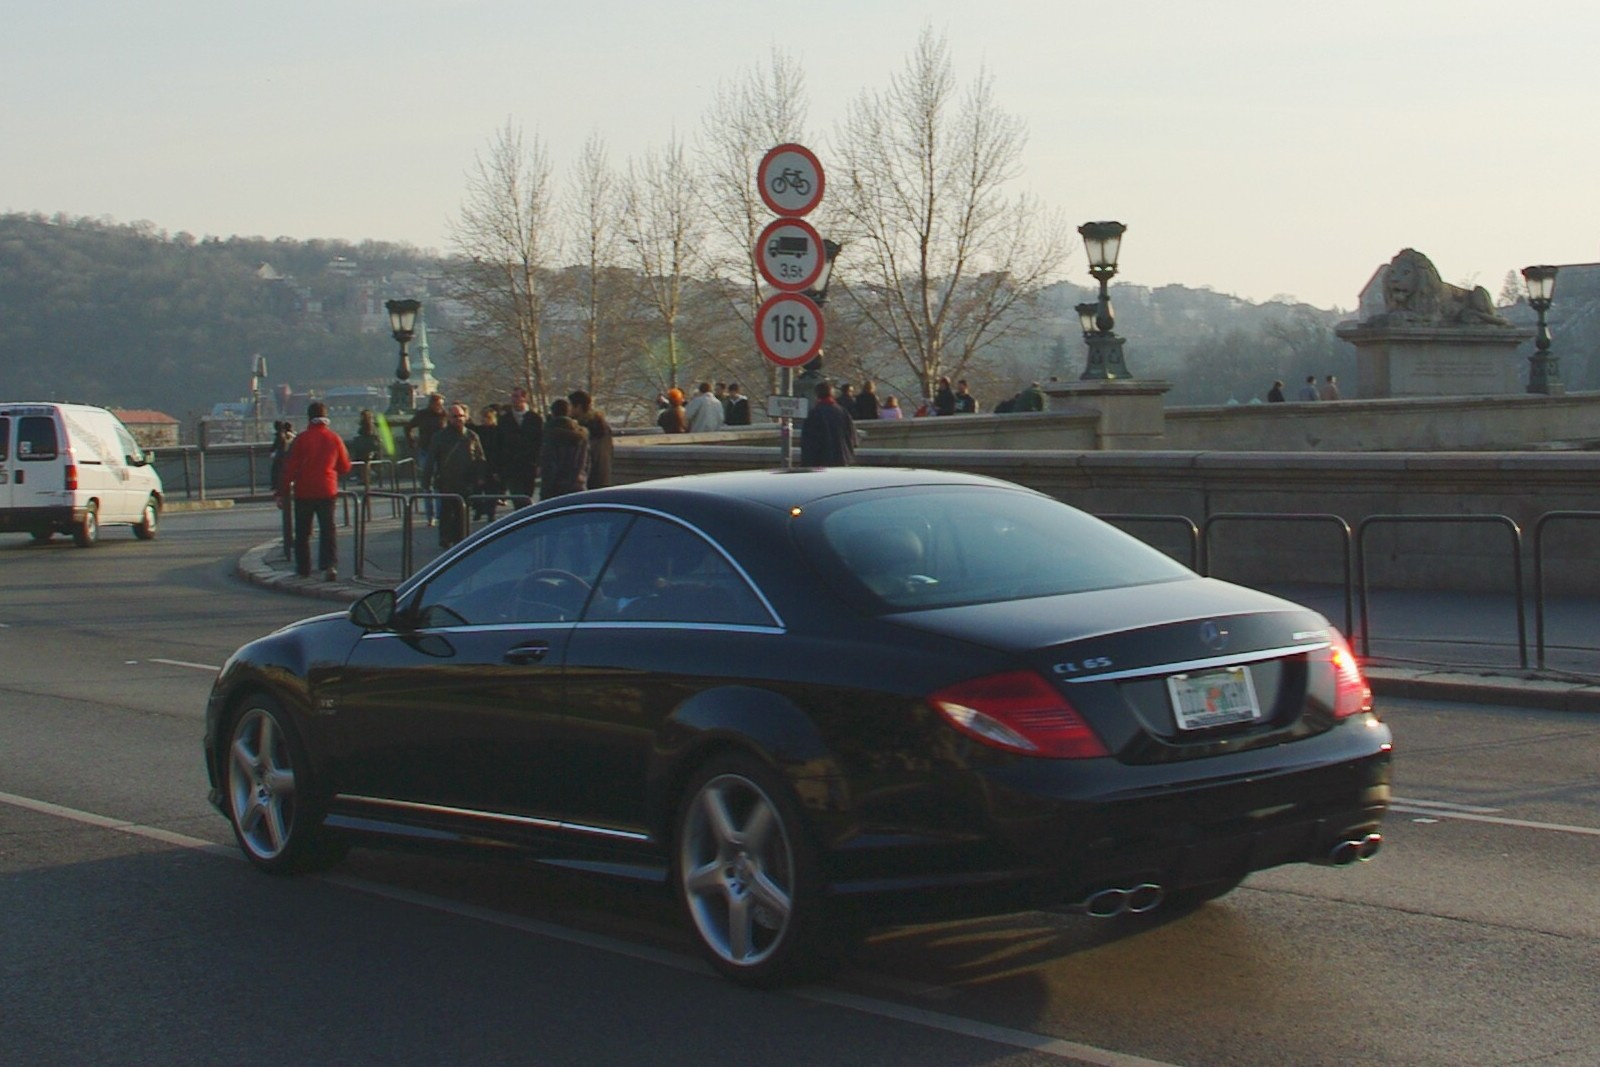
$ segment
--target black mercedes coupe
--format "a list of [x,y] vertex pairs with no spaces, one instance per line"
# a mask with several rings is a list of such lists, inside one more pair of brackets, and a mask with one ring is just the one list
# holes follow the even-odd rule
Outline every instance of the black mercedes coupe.
[[229,818],[245,856],[267,872],[307,871],[336,861],[350,843],[494,847],[562,865],[670,883],[707,958],[730,979],[761,986],[819,973],[849,939],[876,925],[1050,907],[1110,918],[1197,904],[1228,892],[1251,872],[1287,863],[1346,864],[1373,856],[1389,797],[1391,739],[1346,640],[1318,613],[1270,595],[1199,576],[1143,543],[1049,496],[994,479],[940,471],[847,468],[723,473],[653,481],[565,496],[517,511],[486,527],[395,590],[374,591],[346,612],[307,619],[244,646],[223,666],[208,704],[205,749],[213,803]]

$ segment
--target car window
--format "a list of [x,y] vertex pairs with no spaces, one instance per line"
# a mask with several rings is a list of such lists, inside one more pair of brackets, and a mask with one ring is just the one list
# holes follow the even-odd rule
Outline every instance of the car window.
[[642,517],[631,527],[602,578],[585,620],[614,621],[675,622],[739,625],[773,625],[771,614],[735,567],[704,536],[679,524],[652,517]]
[[842,505],[825,516],[822,526],[825,572],[858,585],[888,609],[938,607],[1061,594],[1191,577],[1189,570],[1129,535],[1060,502],[1034,493],[983,489],[935,490],[876,495]]
[[581,613],[604,563],[632,516],[616,511],[566,512],[523,524],[481,544],[431,577],[421,592],[415,608],[421,627],[564,622],[575,621]]
[[19,420],[17,447],[18,459],[25,461],[53,460],[57,457],[59,449],[55,420],[49,416],[24,416]]
[[0,417],[0,463],[9,459],[10,437],[10,417]]
[[132,435],[124,426],[119,424],[114,428],[123,455],[128,461],[136,463],[142,459],[142,450]]

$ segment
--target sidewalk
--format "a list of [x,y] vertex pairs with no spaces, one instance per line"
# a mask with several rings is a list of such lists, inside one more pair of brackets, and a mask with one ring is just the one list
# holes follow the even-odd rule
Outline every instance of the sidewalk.
[[[1531,607],[1525,617],[1529,670],[1519,666],[1515,597],[1504,595],[1390,590],[1374,591],[1367,609],[1373,637],[1367,654],[1354,642],[1376,695],[1502,705],[1550,710],[1600,712],[1600,602],[1554,599],[1546,606],[1546,671],[1535,670],[1535,624]],[[341,528],[341,564],[337,581],[298,577],[276,540],[252,548],[239,558],[238,573],[248,581],[300,596],[348,604],[375,589],[399,584],[402,534],[398,524],[375,524],[369,529],[363,579],[353,578],[354,547],[347,528]],[[1343,629],[1345,610],[1342,589],[1328,586],[1286,586],[1269,590],[1317,610]],[[414,569],[438,555],[434,529],[419,525],[413,535]],[[1359,604],[1353,608],[1357,630],[1361,624]]]

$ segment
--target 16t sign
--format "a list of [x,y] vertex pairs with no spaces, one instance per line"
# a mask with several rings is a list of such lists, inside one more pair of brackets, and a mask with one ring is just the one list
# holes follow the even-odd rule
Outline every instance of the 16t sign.
[[761,351],[768,360],[781,367],[800,367],[816,356],[823,346],[824,322],[821,311],[811,299],[798,293],[780,293],[765,301],[760,307],[756,325],[756,338]]

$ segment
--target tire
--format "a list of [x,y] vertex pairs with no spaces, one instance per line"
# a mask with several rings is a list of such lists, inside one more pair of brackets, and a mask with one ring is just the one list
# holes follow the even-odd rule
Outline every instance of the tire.
[[252,693],[243,701],[228,733],[227,748],[219,755],[227,813],[241,851],[252,864],[272,874],[291,874],[326,868],[343,857],[344,846],[330,840],[322,829],[309,770],[309,761],[288,717],[276,700],[262,693]]
[[73,538],[76,545],[81,548],[90,548],[96,543],[98,536],[98,526],[97,503],[90,503],[86,509],[83,517],[73,529]]
[[155,497],[151,496],[146,502],[140,521],[132,527],[134,534],[138,539],[147,541],[156,539],[158,532],[160,505]]
[[806,836],[802,815],[788,784],[764,763],[745,754],[727,754],[708,761],[691,779],[675,816],[673,877],[677,893],[703,954],[722,975],[741,984],[764,988],[818,975],[836,960],[820,930],[823,911],[814,850]]

